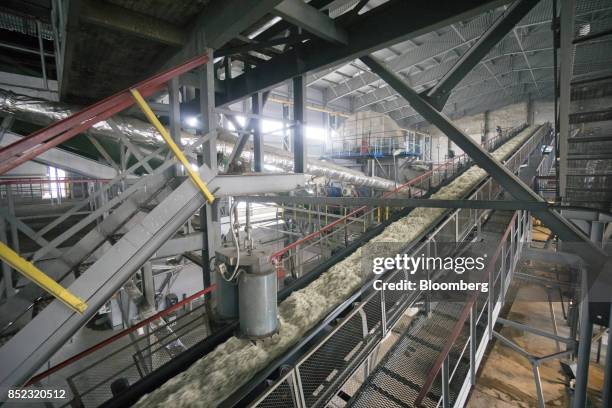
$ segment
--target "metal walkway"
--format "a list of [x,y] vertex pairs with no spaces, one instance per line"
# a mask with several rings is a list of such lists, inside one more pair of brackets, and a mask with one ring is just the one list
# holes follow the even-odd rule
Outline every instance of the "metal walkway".
[[[429,316],[422,316],[403,332],[400,337],[347,404],[353,407],[414,407],[418,395],[425,385],[426,379],[447,342],[453,335],[453,329],[459,321],[466,302],[437,302],[431,309]],[[469,319],[462,323],[457,339],[453,343],[448,355],[449,375],[448,400],[449,406],[454,406],[460,396],[465,380],[470,375],[471,357],[469,352],[471,331]],[[487,253],[493,253],[512,217],[512,213],[496,211],[482,229],[484,241],[487,245]],[[476,320],[475,331],[476,345],[482,344],[488,321],[487,294],[481,292],[476,303],[477,310],[482,309]],[[422,406],[436,408],[443,395],[442,379],[438,376],[422,402]]]

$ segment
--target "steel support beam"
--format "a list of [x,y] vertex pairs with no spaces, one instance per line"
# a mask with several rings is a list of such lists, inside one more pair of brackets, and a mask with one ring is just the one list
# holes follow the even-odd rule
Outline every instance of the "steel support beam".
[[211,2],[194,20],[188,31],[187,39],[183,44],[183,48],[170,57],[166,55],[160,56],[161,65],[166,68],[177,65],[198,53],[198,44],[202,39],[206,40],[208,48],[218,49],[232,39],[238,36],[245,30],[256,23],[283,0],[226,0],[221,2]]
[[304,173],[307,165],[307,156],[305,140],[305,127],[304,123],[305,119],[306,90],[303,76],[296,76],[293,80],[293,96],[294,100],[293,109],[293,119],[295,123],[293,142],[294,166],[294,171],[297,173]]
[[[254,172],[263,172],[263,143],[261,129],[261,120],[257,117],[252,119],[254,120],[253,128],[253,152]],[[262,93],[256,93],[252,95],[252,114],[259,115],[263,113],[263,108]]]
[[581,408],[587,406],[587,390],[589,370],[593,325],[590,318],[590,306],[588,296],[586,296],[581,300],[580,307],[580,335],[577,355],[576,382],[574,395],[572,405],[573,408]]
[[[206,50],[210,58],[207,63],[199,70],[200,93],[199,97],[202,127],[203,134],[209,134],[212,136],[202,145],[202,163],[214,174],[218,171],[216,142],[217,143],[216,127],[215,96],[215,81],[213,52],[210,48]],[[201,206],[200,211],[200,228],[203,234],[202,253],[203,264],[202,268],[204,289],[210,287],[212,283],[211,279],[210,260],[218,246],[221,234],[220,219],[218,201],[217,199],[214,203]]]
[[[250,131],[255,127],[257,117],[249,117],[247,124],[243,127],[240,126],[234,115],[234,117],[227,115],[228,118],[232,118],[230,120],[234,126],[238,131],[242,130],[243,131],[240,135],[238,140],[234,146],[229,156],[228,165],[231,165],[242,153],[247,143],[250,136]],[[263,108],[267,101],[270,93],[270,91],[263,92],[261,99],[261,110],[263,113]],[[237,115],[241,113],[236,112]]]
[[[118,175],[118,168],[114,168],[95,161],[58,148],[52,148],[36,157],[33,161],[46,165],[50,165],[56,167],[88,177],[103,179],[112,179]],[[24,137],[11,132],[6,132],[3,139],[0,142],[0,146],[6,146],[22,139]]]
[[150,261],[145,263],[141,269],[142,283],[142,292],[147,306],[155,311],[155,286],[151,262]]
[[[6,262],[2,262],[2,273],[3,279],[2,286],[5,298],[9,298],[15,295],[15,291],[13,285],[13,281],[12,277],[13,271],[11,267]],[[9,244],[7,237],[6,230],[6,224],[3,217],[0,217],[0,241],[8,246]],[[0,295],[2,292],[0,290]]]
[[536,211],[540,211],[545,210],[551,207],[550,203],[542,202],[511,200],[453,200],[431,199],[407,198],[382,198],[360,197],[326,197],[304,196],[241,196],[235,198],[242,201],[253,202],[287,204],[322,205],[332,205],[346,207],[356,207],[367,206],[371,207],[426,208],[444,208],[455,209],[460,208],[483,209],[489,209],[509,211],[519,210]]
[[432,105],[438,110],[442,110],[451,93],[452,89],[469,73],[506,34],[512,30],[515,26],[540,0],[518,0],[507,9],[505,13],[498,18],[476,42],[472,45],[468,51],[464,53],[448,72],[440,79],[436,85],[426,92],[427,97]]
[[559,64],[560,68],[559,89],[559,129],[555,129],[559,132],[558,184],[559,188],[559,199],[563,200],[566,196],[568,167],[568,141],[570,137],[570,117],[571,95],[571,84],[574,61],[574,47],[573,43],[575,27],[574,28],[575,0],[562,0],[561,5],[560,28],[560,56]]
[[[499,162],[488,152],[456,126],[448,118],[412,89],[396,74],[390,71],[370,56],[360,58],[372,71],[376,73],[410,103],[413,108],[426,120],[435,126],[473,159],[475,163],[486,171],[508,192],[516,199],[521,201],[544,202],[542,198],[535,193],[513,173]],[[563,241],[570,245],[580,243],[580,254],[590,266],[589,274],[589,287],[590,289],[605,263],[605,255],[602,250],[595,245],[576,227],[554,210],[548,209],[533,212],[546,225]]]
[[342,28],[338,27],[335,21],[328,16],[301,0],[285,0],[275,7],[273,13],[288,22],[304,29],[320,38],[337,44],[344,45],[348,44],[348,38],[347,34]]
[[71,0],[66,7],[66,14],[60,6],[60,12],[63,18],[64,27],[59,27],[62,33],[61,37],[63,41],[61,43],[62,48],[60,54],[64,58],[60,61],[55,62],[62,67],[60,79],[58,79],[59,99],[62,100],[67,96],[69,85],[69,79],[70,69],[74,55],[75,42],[77,42],[75,37],[79,35],[79,24],[81,0]]
[[266,90],[294,77],[343,63],[363,55],[418,36],[449,25],[456,22],[466,20],[490,9],[498,7],[509,2],[508,0],[466,0],[451,2],[444,0],[422,0],[407,2],[403,0],[392,0],[356,17],[343,27],[348,34],[348,45],[340,47],[321,39],[316,39],[297,45],[293,49],[278,56],[233,79],[232,94],[219,97],[217,105],[224,106],[240,100],[257,91]]
[[[171,79],[168,84],[169,100],[169,125],[170,135],[178,147],[182,150],[181,131],[180,102],[179,78],[178,77]],[[181,164],[176,164],[174,171],[177,176],[182,174]]]

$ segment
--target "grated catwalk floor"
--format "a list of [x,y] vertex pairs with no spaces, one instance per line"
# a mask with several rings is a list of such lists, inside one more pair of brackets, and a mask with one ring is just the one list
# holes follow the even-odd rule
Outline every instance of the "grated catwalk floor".
[[[432,306],[431,315],[427,317],[423,316],[412,324],[403,334],[349,401],[348,406],[361,408],[372,407],[412,407],[425,381],[427,376],[450,334],[464,306],[464,302],[439,302]],[[453,404],[469,371],[469,355],[467,351],[461,356],[462,352],[467,345],[469,334],[469,321],[466,321],[459,337],[452,348],[449,357],[451,381],[450,386],[450,403]],[[489,252],[495,248],[512,216],[511,212],[498,211],[493,213],[483,228],[483,238]],[[423,403],[424,407],[435,408],[442,394],[439,375]],[[485,310],[477,328],[477,345],[481,341],[487,319]],[[486,296],[483,292],[479,297],[477,303],[478,310],[482,309]]]

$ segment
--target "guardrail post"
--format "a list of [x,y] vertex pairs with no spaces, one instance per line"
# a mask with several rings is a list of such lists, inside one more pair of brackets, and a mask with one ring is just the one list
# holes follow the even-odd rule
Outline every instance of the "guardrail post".
[[443,405],[442,403],[443,408],[450,408],[450,394],[449,387],[450,383],[449,374],[449,357],[447,356],[444,360],[441,370],[442,372],[442,399]]
[[470,382],[473,386],[475,384],[476,374],[476,359],[477,341],[476,330],[477,320],[476,322],[477,314],[477,308],[476,306],[477,302],[475,301],[472,306],[470,310]]
[[[493,271],[492,269],[488,276],[488,285],[489,289],[488,294],[488,301],[487,326],[488,330],[489,342],[493,337],[493,326],[492,322],[493,314],[493,298],[494,294],[493,279]],[[492,262],[496,262],[495,258]],[[493,264],[493,269],[495,266]]]
[[292,393],[294,404],[296,408],[300,408],[305,407],[303,392],[300,381],[297,366],[291,370],[291,375],[287,379],[290,388]]
[[299,369],[300,368],[296,365],[294,368],[294,376],[297,394],[298,407],[300,408],[302,407],[306,407],[305,397],[304,395],[303,386],[301,381],[301,377]]
[[455,244],[459,242],[459,215],[458,217],[459,212],[457,211],[454,216],[455,226]]
[[[505,239],[502,244],[501,255],[500,281],[500,288],[499,299],[501,304],[504,305],[505,295],[505,288],[506,266],[506,258],[507,254],[506,249],[506,244]],[[511,246],[510,251],[511,253]]]
[[[425,312],[428,317],[430,316],[431,310],[431,295],[430,291],[426,291],[425,298]],[[427,257],[429,258],[431,255],[431,246],[432,242],[430,238],[427,242]],[[429,281],[431,278],[430,273],[430,269],[426,267],[427,273],[427,280]]]
[[382,335],[383,339],[387,332],[386,310],[385,297],[385,291],[384,289],[380,291],[381,307],[381,319]]

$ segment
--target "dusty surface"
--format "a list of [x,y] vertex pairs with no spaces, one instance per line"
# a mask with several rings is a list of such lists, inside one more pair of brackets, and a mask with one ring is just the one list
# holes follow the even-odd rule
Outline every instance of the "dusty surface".
[[[361,249],[357,251],[322,274],[319,278],[303,289],[295,292],[279,305],[279,333],[262,341],[254,342],[233,337],[183,372],[170,380],[154,392],[143,397],[135,406],[140,407],[209,407],[216,406],[259,371],[295,343],[310,329],[361,285]],[[444,209],[418,208],[405,217],[390,225],[379,235],[372,240],[376,242],[411,242],[443,213]],[[475,165],[431,197],[445,199],[459,199],[486,176],[486,172]],[[499,160],[505,159],[522,144],[537,128],[529,127],[496,150],[492,155]]]
[[[499,341],[495,341],[494,346],[489,350],[487,359],[479,370],[476,386],[472,391],[467,407],[478,408],[537,407],[536,389],[531,365],[528,360]],[[542,301],[532,301],[546,299],[546,293],[544,287],[515,280],[516,298],[510,309],[507,319],[522,323],[553,333],[553,329],[548,302]],[[546,406],[569,406],[569,398],[566,392],[565,377],[560,370],[559,359],[543,362],[540,368],[544,398]],[[533,355],[542,356],[557,352],[556,342],[553,340],[511,328],[505,327],[500,332],[505,336]],[[603,367],[592,361],[589,378],[589,393],[593,402],[597,405],[597,400],[603,384]],[[569,330],[563,316],[560,302],[552,302],[557,319],[560,336],[569,336]],[[559,345],[564,351],[564,344]],[[538,267],[532,264],[530,268]]]

